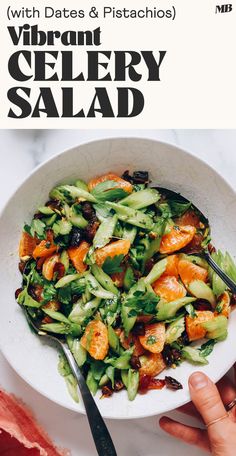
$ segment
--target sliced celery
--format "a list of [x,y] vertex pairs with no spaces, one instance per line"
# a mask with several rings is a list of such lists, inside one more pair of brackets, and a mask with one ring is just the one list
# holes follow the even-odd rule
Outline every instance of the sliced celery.
[[214,294],[211,288],[204,282],[200,280],[193,280],[188,286],[190,293],[199,299],[204,299],[210,302],[212,306],[215,306],[216,302]]
[[79,179],[75,182],[75,186],[87,192],[88,192],[88,187],[87,185],[83,180]]
[[117,217],[115,214],[114,216],[106,219],[100,225],[95,235],[93,240],[93,244],[94,248],[100,248],[104,246],[109,243],[112,237],[117,221]]
[[167,344],[171,344],[179,338],[184,331],[185,329],[185,317],[181,317],[171,323],[168,327],[166,331],[166,342]]
[[128,378],[127,387],[128,397],[130,401],[133,401],[135,398],[137,394],[139,385],[139,372],[135,370],[131,369],[129,369],[128,374]]
[[43,312],[47,315],[53,319],[63,323],[70,324],[70,322],[66,316],[60,312],[55,311],[42,307]]
[[135,192],[134,192],[128,196],[118,202],[121,204],[130,207],[134,209],[141,209],[156,203],[160,198],[160,195],[157,190],[149,188],[146,188],[146,189]]
[[157,311],[156,319],[160,321],[163,321],[168,319],[174,317],[179,309],[187,304],[196,300],[196,298],[189,297],[185,297],[171,302],[166,302],[161,300],[157,305],[158,313]]
[[194,364],[201,364],[205,365],[209,363],[208,362],[206,358],[202,356],[201,355],[199,350],[190,346],[184,346],[182,350],[182,356],[187,360],[193,363]]
[[122,303],[121,310],[121,314],[123,326],[125,331],[125,335],[128,336],[129,333],[133,327],[135,323],[137,318],[136,316],[130,317],[129,316],[130,308],[126,306],[125,307],[125,303]]
[[78,366],[80,367],[86,362],[87,356],[87,352],[84,348],[80,343],[79,339],[68,336],[67,338],[67,342],[70,349],[73,355]]
[[207,332],[206,338],[213,339],[220,341],[224,340],[227,336],[227,331],[228,321],[226,317],[222,315],[218,315],[220,316],[215,316],[213,319],[202,324],[202,325]]
[[113,293],[116,295],[120,294],[117,288],[114,284],[110,276],[103,271],[104,270],[97,265],[95,264],[91,266],[91,271],[94,276],[96,279],[102,286],[104,288],[108,291]]
[[94,298],[84,304],[82,299],[81,299],[76,303],[74,304],[73,308],[68,317],[71,322],[79,324],[83,324],[85,320],[86,319],[92,316],[97,309],[102,299],[98,298]]
[[120,343],[119,338],[114,330],[111,326],[108,326],[108,339],[110,347],[117,353],[119,354],[120,352]]
[[61,288],[78,279],[81,277],[81,274],[70,274],[63,277],[55,284],[55,288]]
[[151,284],[155,281],[165,272],[167,265],[167,258],[163,258],[163,259],[156,263],[151,270],[148,275],[144,278],[144,282],[147,284]]
[[71,200],[74,201],[79,198],[80,198],[87,201],[93,202],[97,202],[96,198],[90,193],[83,189],[72,185],[60,185],[62,186],[55,187],[50,193],[50,198],[62,201],[66,201],[70,202]]
[[134,241],[137,234],[137,228],[135,226],[125,225],[123,230],[122,237],[124,239],[128,239],[132,245]]
[[138,227],[142,228],[146,230],[151,231],[154,225],[152,218],[148,215],[138,210],[128,207],[122,205],[117,203],[110,202],[106,202],[106,205],[111,208],[116,212],[118,219],[125,222]]
[[102,299],[113,299],[114,297],[114,293],[112,292],[110,292],[104,289],[92,274],[88,273],[85,278],[88,289],[91,294]]

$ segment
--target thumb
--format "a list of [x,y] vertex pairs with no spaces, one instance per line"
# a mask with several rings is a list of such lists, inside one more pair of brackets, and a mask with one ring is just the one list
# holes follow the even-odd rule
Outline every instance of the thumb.
[[206,375],[201,372],[196,372],[190,376],[189,380],[189,384],[190,394],[193,402],[195,406],[201,415],[206,425],[207,425],[213,421],[219,419],[221,420],[211,425],[208,430],[210,440],[212,435],[214,438],[216,434],[220,437],[222,433],[222,424],[231,424],[231,421],[228,416],[221,398],[216,386]]

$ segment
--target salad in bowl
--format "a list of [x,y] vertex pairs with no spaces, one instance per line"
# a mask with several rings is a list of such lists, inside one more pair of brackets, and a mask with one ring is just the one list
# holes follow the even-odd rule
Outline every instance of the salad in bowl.
[[[16,298],[19,304],[26,307],[29,314],[40,326],[40,331],[64,337],[93,394],[101,389],[101,397],[108,397],[122,389],[127,389],[128,400],[134,400],[137,394],[144,394],[149,390],[167,388],[177,390],[183,387],[175,378],[176,367],[184,361],[201,365],[207,364],[214,345],[227,337],[228,320],[235,298],[225,284],[208,265],[200,254],[202,248],[207,248],[217,263],[232,279],[236,280],[236,268],[230,255],[217,251],[211,244],[209,223],[191,203],[176,199],[150,186],[148,172],[136,171],[131,175],[126,170],[121,177],[112,172],[94,178],[87,183],[80,179],[70,184],[60,185],[52,189],[45,205],[38,207],[31,222],[23,227],[19,248],[20,261],[19,266],[22,276],[22,286],[16,292]],[[60,354],[58,370],[65,379],[70,393],[74,400],[78,401],[76,381],[64,356]],[[157,378],[162,371],[166,371],[164,378]]]

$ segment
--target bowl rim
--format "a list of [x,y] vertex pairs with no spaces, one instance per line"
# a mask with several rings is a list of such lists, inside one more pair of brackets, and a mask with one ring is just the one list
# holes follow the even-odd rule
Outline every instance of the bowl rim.
[[87,140],[83,142],[78,145],[71,147],[55,154],[33,168],[29,173],[14,190],[7,200],[4,204],[0,211],[0,218],[15,195],[38,171],[52,161],[66,154],[70,153],[74,150],[86,145],[108,141],[121,140],[129,141],[130,140],[141,140],[160,144],[163,146],[167,146],[174,150],[177,149],[184,153],[186,155],[190,156],[210,170],[223,180],[225,185],[236,195],[236,191],[233,187],[221,173],[208,163],[206,161],[192,153],[189,149],[182,148],[181,146],[158,139],[141,136],[111,136],[102,138]]
[[[178,145],[173,144],[166,141],[160,141],[159,139],[137,136],[111,136],[107,137],[85,141],[76,146],[71,147],[53,155],[34,168],[32,170],[17,187],[3,206],[0,212],[0,221],[8,206],[14,198],[18,191],[22,189],[25,184],[36,174],[49,163],[50,163],[62,156],[70,153],[75,150],[87,145],[91,145],[94,143],[100,143],[106,141],[114,141],[118,140],[122,141],[145,141],[153,143],[161,144],[162,146],[166,146],[174,150],[179,150],[185,155],[190,156],[208,169],[214,172],[224,183],[228,189],[236,195],[236,191],[221,173],[200,157],[196,156],[188,150],[184,149]],[[43,391],[40,388],[36,387],[11,363],[5,350],[0,344],[0,349],[2,354],[16,374],[34,390],[48,400],[62,407],[79,414],[86,415],[86,411],[84,409],[80,410],[76,409],[77,405],[73,403],[66,405],[59,399],[54,399],[50,397]],[[105,419],[116,420],[129,420],[146,418],[158,415],[156,412],[149,412],[146,414],[145,412],[131,417],[126,415],[120,415],[117,417],[112,417],[108,414],[101,414]],[[173,408],[168,407],[161,409],[163,410],[159,414],[167,413],[189,402],[190,398],[189,391],[187,391],[185,400],[182,399],[178,401],[175,400],[175,404]],[[214,382],[218,382],[225,373],[225,369],[218,369],[216,373],[211,375]],[[226,373],[233,365],[230,361]],[[200,365],[198,369],[202,369]]]

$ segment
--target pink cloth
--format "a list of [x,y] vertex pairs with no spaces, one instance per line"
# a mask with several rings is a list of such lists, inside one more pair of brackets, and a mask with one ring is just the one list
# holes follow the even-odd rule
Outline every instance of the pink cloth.
[[13,396],[1,390],[0,391],[0,456],[69,456],[69,452],[65,450],[60,450],[56,448],[46,433],[43,431],[30,412],[21,402]]

